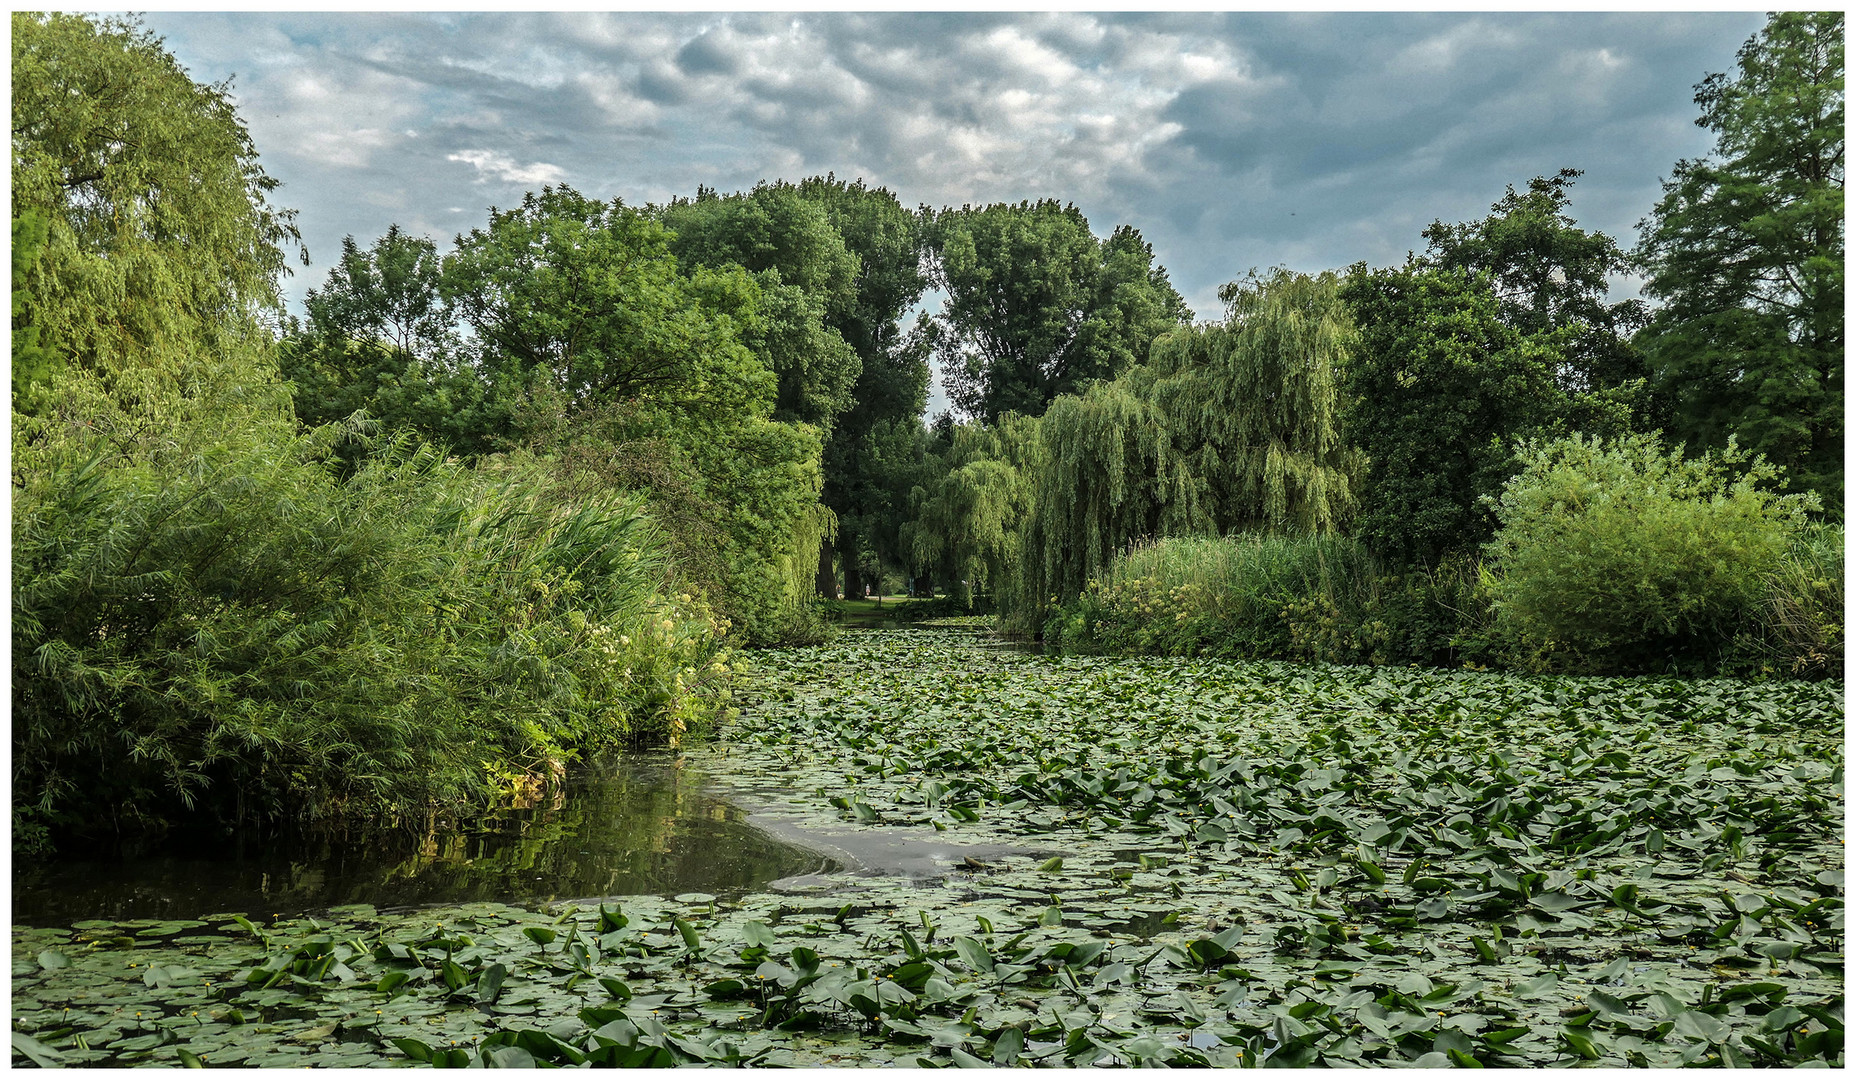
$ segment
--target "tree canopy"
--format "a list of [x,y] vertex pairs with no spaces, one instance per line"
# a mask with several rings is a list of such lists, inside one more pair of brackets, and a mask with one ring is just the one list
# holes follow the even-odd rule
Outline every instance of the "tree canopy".
[[1008,411],[1036,417],[1060,394],[1075,392],[1090,380],[1111,378],[1146,356],[1154,338],[1185,323],[1191,314],[1137,230],[1122,225],[1106,240],[1095,239],[1085,216],[1073,205],[1046,200],[926,213],[927,242],[933,257],[931,282],[946,293],[939,353],[951,400],[963,412],[991,423]]
[[268,201],[278,183],[264,172],[226,84],[196,84],[154,35],[127,21],[62,14],[15,13],[12,17],[13,215],[38,214],[48,229],[37,263],[28,268],[23,317],[81,369],[108,375],[251,347],[281,308],[276,280],[286,269],[285,248],[298,239],[293,213]]
[[1699,446],[1723,447],[1729,435],[1786,468],[1796,480],[1841,505],[1842,485],[1844,322],[1844,15],[1840,12],[1780,12],[1740,49],[1736,74],[1713,73],[1696,87],[1697,124],[1718,136],[1712,157],[1677,162],[1660,201],[1644,223],[1636,258],[1647,278],[1645,293],[1663,302],[1642,340],[1654,367],[1656,387],[1673,400],[1672,433]]
[[475,332],[491,368],[541,380],[575,409],[597,401],[633,399],[695,414],[771,408],[775,386],[770,372],[739,340],[757,316],[760,289],[741,270],[698,268],[686,278],[671,250],[669,230],[648,215],[617,200],[603,204],[564,186],[526,195],[520,208],[491,212],[488,226],[458,237],[455,251],[444,262],[443,295]]
[[1453,224],[1437,221],[1422,232],[1429,245],[1423,259],[1428,266],[1486,272],[1497,297],[1501,320],[1524,334],[1556,334],[1563,361],[1557,377],[1567,392],[1606,394],[1619,403],[1625,415],[1643,410],[1645,364],[1629,339],[1647,320],[1647,307],[1640,299],[1606,303],[1610,276],[1629,269],[1628,257],[1610,235],[1581,229],[1567,211],[1570,188],[1581,172],[1563,168],[1555,176],[1531,178],[1524,194],[1511,186],[1483,220]]
[[1227,320],[1219,324],[1179,329],[1155,341],[1150,361],[1053,403],[1041,420],[1031,516],[1025,527],[1025,595],[1035,601],[1074,597],[1115,552],[1142,538],[1164,535],[1221,535],[1236,531],[1330,534],[1343,524],[1351,511],[1360,460],[1341,435],[1337,374],[1346,364],[1356,336],[1335,275],[1306,276],[1280,269],[1226,286]]

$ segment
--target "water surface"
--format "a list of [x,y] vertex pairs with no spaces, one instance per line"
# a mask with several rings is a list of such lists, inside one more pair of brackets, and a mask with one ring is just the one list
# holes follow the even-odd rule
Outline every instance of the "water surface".
[[345,904],[368,903],[382,909],[479,901],[532,903],[606,896],[703,892],[724,895],[752,892],[779,878],[833,871],[838,865],[828,856],[775,837],[747,822],[747,812],[705,790],[703,775],[671,754],[642,754],[588,766],[568,787],[556,805],[494,811],[464,827],[377,835],[357,843],[353,838],[298,839],[263,842],[242,838],[178,839],[153,852],[120,857],[63,858],[43,866],[15,866],[11,921],[34,925],[65,925],[83,919],[192,918],[209,913],[297,914]]

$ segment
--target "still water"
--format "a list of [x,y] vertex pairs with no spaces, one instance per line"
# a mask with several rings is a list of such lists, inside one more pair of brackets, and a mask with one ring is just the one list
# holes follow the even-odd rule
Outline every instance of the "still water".
[[702,774],[666,754],[633,756],[584,768],[554,805],[496,811],[464,827],[370,837],[366,842],[300,839],[259,843],[227,839],[176,841],[157,851],[118,858],[61,859],[46,866],[16,865],[11,916],[14,924],[63,925],[84,919],[191,918],[210,913],[291,914],[362,902],[384,909],[488,900],[515,903],[698,891],[724,895],[753,891],[776,879],[835,870],[832,858],[772,837],[747,823],[747,812],[704,791]]

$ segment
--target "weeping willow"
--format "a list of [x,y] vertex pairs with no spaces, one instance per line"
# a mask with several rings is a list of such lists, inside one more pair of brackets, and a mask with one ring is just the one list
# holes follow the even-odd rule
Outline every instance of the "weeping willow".
[[1228,304],[1226,321],[1172,332],[1155,340],[1147,364],[1131,368],[1119,378],[1055,400],[1038,427],[1039,448],[1032,503],[1022,531],[1023,615],[1034,619],[1045,605],[1079,594],[1092,574],[1135,539],[1172,535],[1220,535],[1238,532],[1325,534],[1337,531],[1351,510],[1363,455],[1345,444],[1338,420],[1337,369],[1343,365],[1355,333],[1332,272],[1314,278],[1280,269],[1220,291]]
[[1037,419],[1006,413],[996,426],[967,425],[955,429],[953,445],[947,456],[948,470],[911,492],[915,517],[900,527],[905,552],[917,569],[935,571],[944,581],[965,583],[963,601],[970,603],[973,593],[989,593],[1005,611],[1016,605],[1018,593],[1019,529],[1031,506],[1030,482],[1035,466]]

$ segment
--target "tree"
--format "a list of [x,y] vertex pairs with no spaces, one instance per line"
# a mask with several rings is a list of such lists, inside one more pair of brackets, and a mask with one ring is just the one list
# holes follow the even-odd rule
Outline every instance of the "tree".
[[859,259],[849,252],[824,210],[802,197],[791,184],[759,185],[750,192],[724,196],[703,188],[694,199],[677,199],[659,211],[661,219],[674,233],[669,246],[686,269],[738,267],[753,275],[763,297],[756,317],[743,328],[741,339],[775,373],[777,384],[775,419],[807,422],[826,432],[853,403],[853,390],[859,374],[858,356],[836,328],[854,310]]
[[1263,532],[1331,534],[1349,515],[1361,462],[1341,435],[1337,372],[1344,367],[1355,338],[1350,314],[1339,298],[1336,275],[1310,277],[1280,269],[1223,288],[1229,311],[1223,324],[1179,329],[1155,341],[1149,362],[1053,402],[1038,427],[1039,450],[1030,517],[1024,528],[1024,597],[1033,604],[1074,597],[1117,551],[1144,537]]
[[1523,334],[1557,334],[1563,361],[1557,378],[1568,393],[1595,396],[1585,427],[1628,425],[1633,411],[1643,420],[1646,366],[1629,339],[1647,320],[1647,308],[1640,299],[1607,304],[1608,277],[1629,269],[1629,260],[1610,235],[1580,229],[1567,213],[1568,190],[1581,172],[1563,168],[1553,177],[1534,177],[1523,194],[1510,186],[1485,219],[1451,225],[1437,220],[1422,233],[1429,244],[1423,260],[1427,266],[1487,272],[1499,304],[1500,319]]
[[939,354],[953,403],[965,413],[993,423],[1007,410],[1036,417],[1059,394],[1076,392],[1089,380],[1110,378],[1144,357],[1155,336],[1186,323],[1190,313],[1136,229],[1122,226],[1106,241],[1097,241],[1078,208],[1047,200],[925,213],[929,245],[934,256],[932,282],[947,293]]
[[[850,408],[837,419],[825,450],[825,483],[821,499],[836,513],[835,556],[844,571],[847,595],[861,595],[864,565],[907,562],[899,531],[908,514],[908,496],[924,463],[917,437],[930,379],[929,360],[933,345],[932,322],[922,319],[909,329],[902,322],[925,288],[916,215],[902,207],[891,191],[829,176],[804,179],[797,187],[798,194],[822,209],[858,263],[852,303],[837,310],[832,324],[858,355],[860,366]],[[834,551],[821,550],[817,579],[820,593],[835,596]]]
[[759,288],[743,272],[702,269],[687,277],[680,273],[665,226],[617,200],[601,204],[564,186],[527,194],[520,209],[492,212],[489,226],[458,237],[444,264],[443,295],[476,333],[491,371],[549,387],[574,410],[599,401],[633,399],[663,407],[689,421],[737,414],[773,397],[773,376],[740,342],[738,333],[758,316]]
[[1038,419],[1007,414],[996,425],[966,424],[948,426],[945,441],[909,495],[913,516],[898,530],[911,568],[937,577],[961,602],[971,605],[977,593],[990,597],[1008,617],[1021,607],[1021,531],[1032,508],[1039,452]]
[[1642,338],[1658,390],[1673,400],[1672,434],[1696,447],[1723,447],[1730,436],[1789,471],[1794,483],[1819,491],[1834,506],[1842,501],[1844,301],[1844,20],[1841,12],[1780,12],[1740,48],[1737,75],[1712,74],[1696,87],[1697,125],[1718,135],[1713,157],[1677,162],[1659,203],[1642,224],[1636,260],[1648,278],[1644,292],[1663,303]]
[[38,395],[38,388],[49,381],[57,367],[49,344],[43,340],[42,327],[30,325],[25,321],[27,293],[26,276],[36,263],[46,240],[48,224],[43,214],[29,212],[12,220],[11,279],[12,338],[11,345],[12,400],[15,412],[30,412]]
[[464,345],[455,332],[452,312],[442,296],[442,264],[432,239],[407,236],[395,224],[365,251],[350,237],[344,238],[342,256],[321,290],[310,289],[305,297],[306,321],[291,320],[277,357],[281,373],[290,381],[298,420],[311,425],[340,422],[360,410],[389,430],[406,429],[453,452],[474,456],[489,452],[510,435],[509,403],[493,400],[491,385],[468,359]]
[[[49,228],[37,263],[27,270],[23,319],[57,344],[60,353],[84,371],[120,379],[133,367],[144,372],[130,383],[147,383],[151,368],[173,375],[179,365],[252,349],[281,308],[276,279],[286,270],[283,246],[299,240],[292,213],[267,201],[278,183],[262,170],[245,126],[234,111],[228,83],[197,85],[154,36],[130,21],[59,14],[14,13],[12,23],[13,215],[41,214]],[[137,393],[119,384],[120,396]]]
[[1343,369],[1344,423],[1349,439],[1369,458],[1354,531],[1377,554],[1394,560],[1427,563],[1447,552],[1475,546],[1490,537],[1495,523],[1484,498],[1496,495],[1510,474],[1513,441],[1546,429],[1566,415],[1565,396],[1555,378],[1562,361],[1552,335],[1525,335],[1501,319],[1501,306],[1487,272],[1429,267],[1415,260],[1404,267],[1369,271],[1363,262],[1352,267],[1340,291],[1360,327],[1360,341]]

